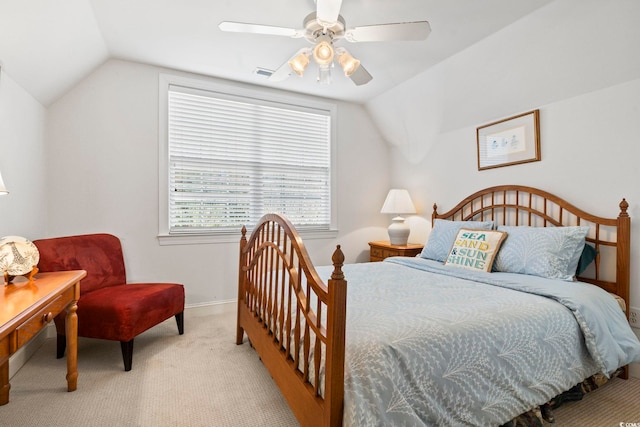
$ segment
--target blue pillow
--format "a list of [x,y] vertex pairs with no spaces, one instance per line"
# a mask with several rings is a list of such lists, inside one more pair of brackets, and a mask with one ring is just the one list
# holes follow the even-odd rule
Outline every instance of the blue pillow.
[[460,228],[473,229],[491,230],[494,224],[493,221],[454,221],[435,219],[434,225],[427,242],[420,255],[423,258],[429,259],[442,262],[446,260],[453,245]]
[[598,253],[598,251],[592,246],[588,244],[585,244],[579,260],[576,272],[576,275],[582,274],[590,264],[590,263],[594,261]]
[[516,226],[499,226],[497,230],[507,232],[507,238],[503,243],[494,263],[494,271],[498,271],[525,274],[564,280],[574,280],[579,260],[585,245],[585,239],[590,227],[577,226],[573,227],[538,227]]

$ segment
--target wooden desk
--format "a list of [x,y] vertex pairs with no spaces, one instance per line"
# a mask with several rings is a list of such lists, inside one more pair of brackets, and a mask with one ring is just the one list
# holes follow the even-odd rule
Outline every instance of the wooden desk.
[[25,277],[16,277],[13,284],[3,285],[3,290],[0,296],[0,405],[8,404],[9,398],[9,358],[60,313],[66,309],[66,314],[67,388],[69,392],[77,389],[77,303],[80,293],[80,280],[86,276],[86,272],[82,270],[36,274],[34,281],[29,282]]

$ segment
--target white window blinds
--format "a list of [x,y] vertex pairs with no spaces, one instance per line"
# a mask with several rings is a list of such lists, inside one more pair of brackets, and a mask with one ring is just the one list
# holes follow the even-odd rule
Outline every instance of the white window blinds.
[[236,233],[243,224],[251,228],[263,214],[275,212],[284,214],[301,230],[329,230],[331,223],[331,115],[329,110],[325,110],[170,85],[168,96],[169,232],[173,234],[188,233]]

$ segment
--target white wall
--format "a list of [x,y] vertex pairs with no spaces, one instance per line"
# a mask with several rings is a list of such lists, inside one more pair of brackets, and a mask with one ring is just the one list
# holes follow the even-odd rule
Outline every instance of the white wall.
[[45,175],[46,165],[43,150],[44,144],[45,110],[32,96],[25,91],[3,70],[0,73],[0,171],[9,194],[0,196],[0,236],[16,235],[25,237],[31,240],[40,236],[45,232],[45,224],[47,215],[45,199]]
[[[619,213],[618,204],[624,196],[629,202],[632,221],[632,260],[640,256],[640,146],[640,55],[636,54],[640,45],[640,2],[633,0],[600,1],[596,0],[557,0],[433,68],[369,102],[367,108],[392,147],[391,184],[409,188],[424,218],[412,220],[414,235],[426,240],[430,226],[431,205],[436,201],[443,212],[474,191],[493,185],[506,184],[531,185],[551,192],[588,211],[600,216],[615,217]],[[542,161],[483,171],[477,171],[476,127],[503,118],[540,108]],[[640,268],[632,261],[631,306],[640,307]]]
[[[44,132],[46,119],[44,107],[13,80],[4,70],[0,70],[0,170],[9,194],[0,196],[0,237],[16,235],[32,240],[45,234],[47,215],[45,177],[46,167],[44,152]],[[41,334],[11,357],[9,364],[9,377],[11,378],[41,344],[45,336]]]
[[[46,147],[49,170],[47,178],[49,218],[48,235],[55,236],[100,232],[114,233],[122,239],[129,281],[174,281],[186,284],[187,304],[194,305],[236,299],[238,243],[160,246],[156,237],[158,232],[158,75],[172,71],[151,66],[111,59],[49,108],[49,122]],[[388,188],[388,147],[362,107],[346,103],[338,103],[338,223],[340,231],[337,239],[306,240],[312,258],[317,265],[329,264],[336,243],[342,244],[348,263],[368,257],[368,241],[385,235],[386,218],[378,214]]]

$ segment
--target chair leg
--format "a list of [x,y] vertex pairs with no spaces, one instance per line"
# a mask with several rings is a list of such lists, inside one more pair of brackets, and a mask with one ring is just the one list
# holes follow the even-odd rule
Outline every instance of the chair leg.
[[64,357],[66,346],[66,335],[57,334],[57,341],[56,358],[59,359]]
[[175,315],[175,317],[179,333],[179,335],[183,335],[184,333],[184,312],[181,312]]
[[133,347],[134,341],[133,339],[127,342],[120,341],[125,371],[130,371],[132,368],[132,361]]

